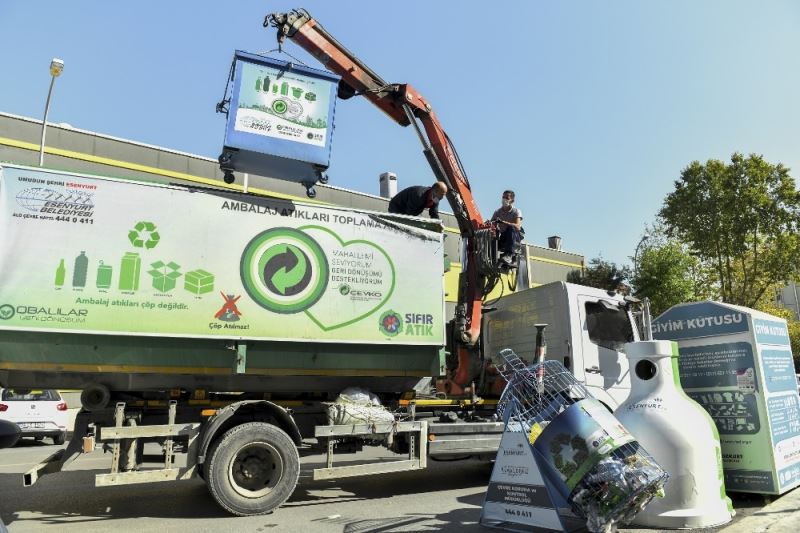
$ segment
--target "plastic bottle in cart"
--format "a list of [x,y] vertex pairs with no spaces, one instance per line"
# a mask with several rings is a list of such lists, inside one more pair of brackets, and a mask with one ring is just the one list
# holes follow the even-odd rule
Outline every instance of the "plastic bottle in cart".
[[713,421],[704,409],[685,394],[679,381],[677,344],[670,341],[644,341],[628,343],[625,347],[631,370],[631,394],[615,411],[615,416],[652,455],[655,460],[668,472],[670,479],[664,488],[665,497],[653,499],[650,505],[635,517],[632,524],[664,528],[703,528],[721,525],[730,521],[733,513],[731,503],[725,492],[719,434]]

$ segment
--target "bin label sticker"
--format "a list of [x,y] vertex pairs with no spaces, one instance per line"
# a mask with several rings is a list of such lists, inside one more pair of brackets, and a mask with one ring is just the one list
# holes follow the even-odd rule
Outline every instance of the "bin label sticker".
[[313,77],[289,70],[251,63],[240,60],[241,74],[234,129],[262,136],[324,147],[330,131],[330,120],[328,116],[332,81]]
[[788,334],[788,328],[786,322],[773,321],[754,318],[753,320],[755,336],[758,343],[763,344],[781,345],[790,346],[790,341]]
[[732,334],[748,331],[749,327],[747,316],[741,312],[728,307],[711,302],[701,302],[699,303],[674,307],[655,319],[652,325],[653,338],[660,340],[678,340]]
[[735,342],[680,348],[678,363],[682,388],[689,389],[719,387],[734,387],[738,388],[741,384],[745,390],[755,386],[755,381],[751,384],[747,377],[755,373],[755,365],[752,347],[748,342]]

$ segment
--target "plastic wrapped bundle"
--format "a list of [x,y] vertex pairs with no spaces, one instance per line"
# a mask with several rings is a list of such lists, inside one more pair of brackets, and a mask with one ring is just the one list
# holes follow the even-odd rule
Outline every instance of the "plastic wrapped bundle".
[[528,366],[511,350],[503,350],[496,366],[508,383],[499,403],[498,411],[507,421],[507,431],[525,432],[545,478],[569,504],[574,512],[587,520],[587,528],[593,532],[614,531],[617,525],[627,523],[657,495],[662,493],[668,475],[603,405],[591,396],[587,389],[558,361],[548,361]]
[[349,387],[340,393],[335,402],[328,404],[328,423],[334,425],[359,424],[367,424],[381,422],[391,422],[395,420],[393,414],[381,405],[377,396],[364,389],[353,387]]

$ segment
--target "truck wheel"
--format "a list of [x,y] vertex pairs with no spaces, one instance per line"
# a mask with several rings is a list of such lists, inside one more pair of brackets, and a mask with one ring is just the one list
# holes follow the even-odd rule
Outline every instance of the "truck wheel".
[[248,422],[230,429],[212,445],[205,467],[205,478],[211,494],[218,504],[232,514],[240,516],[264,514],[270,512],[285,502],[294,491],[299,477],[299,454],[292,440],[285,432],[273,425],[261,422]]

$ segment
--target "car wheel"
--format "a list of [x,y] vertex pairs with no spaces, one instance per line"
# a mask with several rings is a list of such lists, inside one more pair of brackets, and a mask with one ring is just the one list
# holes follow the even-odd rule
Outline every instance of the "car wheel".
[[264,514],[270,512],[285,502],[293,493],[299,477],[299,455],[295,444],[285,432],[273,425],[261,422],[248,422],[230,429],[212,445],[206,467],[205,478],[212,496],[218,504],[232,514],[242,516]]
[[66,432],[62,432],[52,437],[55,445],[62,445],[65,443],[66,439]]

